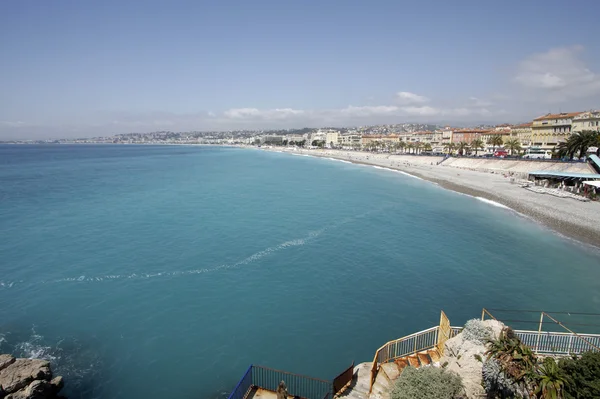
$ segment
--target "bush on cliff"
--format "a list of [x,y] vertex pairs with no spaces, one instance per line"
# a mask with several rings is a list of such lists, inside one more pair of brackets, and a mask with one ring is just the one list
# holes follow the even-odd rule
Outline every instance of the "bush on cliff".
[[465,340],[471,341],[480,344],[486,344],[492,337],[492,329],[479,319],[472,319],[467,321],[462,331]]
[[398,379],[392,392],[391,399],[453,399],[462,397],[464,390],[461,379],[458,375],[440,368],[430,366],[417,369],[408,366],[402,373]]
[[600,398],[600,352],[585,352],[580,357],[574,358],[563,359],[559,361],[559,366],[564,374],[566,381],[564,389],[564,396],[566,399],[575,398]]

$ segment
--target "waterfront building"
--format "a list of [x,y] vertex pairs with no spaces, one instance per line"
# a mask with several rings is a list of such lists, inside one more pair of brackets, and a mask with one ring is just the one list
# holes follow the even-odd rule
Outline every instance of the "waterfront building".
[[600,131],[600,110],[590,111],[583,112],[578,115],[573,117],[572,126],[572,132],[579,132],[585,130]]
[[553,150],[559,143],[564,141],[571,135],[573,118],[581,114],[581,112],[549,114],[534,119],[531,128],[531,146],[539,147],[544,150]]
[[469,144],[474,140],[478,138],[483,140],[483,135],[489,132],[488,130],[476,129],[457,129],[452,132],[452,136],[451,141],[453,143],[465,142]]
[[531,122],[527,123],[524,123],[512,126],[511,133],[510,131],[510,136],[512,139],[516,139],[520,142],[523,147],[527,147],[531,146],[532,124]]
[[390,143],[396,143],[400,141],[399,136],[394,134],[390,134],[392,135],[363,135],[362,138],[362,145],[364,146],[369,144],[373,142]]
[[316,141],[321,141],[325,143],[326,143],[327,136],[326,133],[319,131],[316,132],[311,134],[310,138],[308,142],[309,145],[313,145],[311,144]]
[[493,137],[500,136],[504,142],[510,137],[512,129],[509,127],[503,126],[499,126],[491,130],[481,134],[479,138],[483,141],[486,152],[492,152],[499,147],[496,145],[488,144]]
[[362,143],[362,136],[359,134],[343,134],[345,135],[340,135],[338,139],[338,144],[342,147],[360,147]]
[[325,133],[326,137],[325,140],[326,146],[330,147],[330,148],[334,147],[338,145],[339,137],[340,135],[338,131],[328,131]]
[[296,134],[292,135],[288,135],[287,134],[286,139],[288,142],[301,142],[305,140],[308,142],[308,135],[301,135]]

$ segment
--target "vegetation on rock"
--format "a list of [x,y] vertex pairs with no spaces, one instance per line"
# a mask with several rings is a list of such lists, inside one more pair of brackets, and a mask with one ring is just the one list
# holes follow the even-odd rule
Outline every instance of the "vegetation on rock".
[[461,379],[459,376],[442,368],[434,367],[425,367],[417,369],[408,366],[402,373],[398,379],[395,387],[392,392],[391,399],[453,399],[462,397],[464,390]]
[[472,319],[467,321],[462,331],[464,339],[480,344],[485,344],[490,341],[492,335],[492,331],[490,327],[486,326],[484,322],[479,319]]

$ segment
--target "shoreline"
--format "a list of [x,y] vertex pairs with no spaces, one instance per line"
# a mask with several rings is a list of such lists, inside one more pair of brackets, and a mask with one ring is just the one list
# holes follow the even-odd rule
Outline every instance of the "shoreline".
[[[425,157],[410,155],[375,154],[363,152],[352,152],[340,150],[306,150],[263,149],[261,150],[290,154],[296,154],[343,161],[358,164],[381,167],[406,173],[412,176],[437,185],[442,188],[473,197],[495,202],[508,208],[520,216],[525,217],[549,229],[560,236],[589,245],[600,250],[600,202],[582,202],[567,198],[560,198],[544,194],[533,193],[522,188],[499,173],[491,173],[433,164],[437,157]],[[410,164],[409,160],[422,162]],[[426,164],[430,160],[431,164]]]

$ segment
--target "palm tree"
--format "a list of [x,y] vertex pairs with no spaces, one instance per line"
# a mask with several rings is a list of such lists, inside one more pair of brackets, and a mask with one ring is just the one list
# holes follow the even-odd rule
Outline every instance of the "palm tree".
[[457,142],[456,148],[461,156],[466,152],[466,150],[469,146],[469,144],[463,141],[462,141],[458,143]]
[[430,152],[433,150],[431,144],[429,143],[425,143],[423,147],[423,151]]
[[479,154],[478,153],[478,149],[483,149],[484,145],[483,141],[481,139],[477,138],[478,139],[474,139],[471,143],[471,148],[475,150],[475,155]]
[[414,149],[415,147],[414,143],[410,142],[406,144],[406,146],[409,152],[409,154],[411,153],[411,149]]
[[544,360],[542,365],[538,367],[537,374],[535,377],[536,385],[535,393],[539,396],[541,394],[541,398],[558,399],[562,398],[562,393],[566,379],[561,369],[552,357],[546,357]]
[[506,147],[506,148],[510,150],[510,154],[513,155],[513,151],[520,151],[522,148],[520,143],[518,139],[514,138],[510,138],[512,139],[509,139],[504,143]]
[[456,148],[456,144],[451,142],[449,143],[444,144],[444,148],[447,150],[448,154],[452,154],[452,153]]
[[415,153],[419,153],[422,147],[423,147],[423,143],[422,143],[418,141],[414,143]]
[[495,152],[496,145],[497,146],[502,146],[503,144],[503,140],[501,135],[494,135],[488,140],[487,144],[492,145],[493,147],[493,152]]
[[579,158],[583,157],[587,152],[588,148],[597,145],[598,141],[599,133],[595,131],[587,130],[582,131],[573,133],[567,140],[568,146],[574,149],[579,152]]
[[404,141],[400,141],[398,144],[398,147],[404,152],[406,148],[406,143]]

